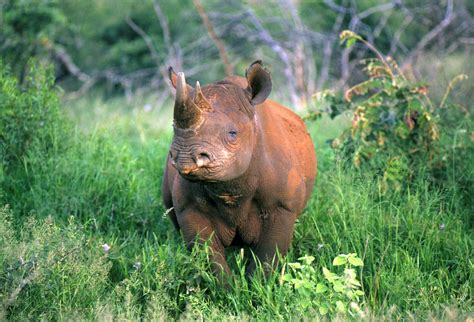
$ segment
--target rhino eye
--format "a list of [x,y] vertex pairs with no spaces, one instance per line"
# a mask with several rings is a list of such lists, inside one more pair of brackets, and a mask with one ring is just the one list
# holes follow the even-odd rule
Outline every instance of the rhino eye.
[[237,138],[237,131],[233,130],[232,130],[228,132],[228,137],[229,141],[234,142]]

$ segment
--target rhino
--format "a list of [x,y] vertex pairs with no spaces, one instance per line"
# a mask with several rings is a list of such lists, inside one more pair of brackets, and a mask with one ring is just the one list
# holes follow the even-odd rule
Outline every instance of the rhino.
[[195,242],[208,242],[211,249],[213,271],[220,276],[230,276],[231,272],[225,257],[225,249],[232,246],[247,247],[254,253],[247,268],[250,275],[255,271],[258,258],[264,266],[271,269],[277,262],[277,252],[283,256],[287,253],[293,236],[295,221],[303,211],[311,195],[317,172],[317,164],[314,146],[302,119],[289,109],[267,98],[272,90],[271,75],[259,60],[247,67],[245,77],[231,76],[203,87],[197,81],[194,88],[186,83],[184,73],[174,73],[173,67],[168,68],[171,83],[176,90],[173,118],[174,134],[166,163],[162,184],[162,197],[169,216],[176,229],[181,232],[186,245],[191,248]]

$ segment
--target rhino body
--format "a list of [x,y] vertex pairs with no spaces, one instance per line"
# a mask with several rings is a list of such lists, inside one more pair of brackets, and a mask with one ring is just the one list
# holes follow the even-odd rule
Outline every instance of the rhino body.
[[[301,118],[284,106],[267,99],[271,89],[271,77],[259,60],[247,69],[246,78],[233,76],[201,88],[198,82],[194,88],[186,84],[182,73],[176,75],[170,67],[171,82],[177,90],[174,114],[174,136],[164,174],[162,186],[162,194],[165,207],[174,209],[168,214],[176,228],[181,231],[187,245],[192,246],[194,242],[209,240],[212,251],[215,272],[231,273],[225,258],[225,248],[232,246],[248,246],[263,263],[274,264],[276,251],[285,256],[292,240],[295,221],[306,205],[312,192],[316,175],[316,157],[312,141]],[[253,272],[256,264],[252,259],[247,272]]]

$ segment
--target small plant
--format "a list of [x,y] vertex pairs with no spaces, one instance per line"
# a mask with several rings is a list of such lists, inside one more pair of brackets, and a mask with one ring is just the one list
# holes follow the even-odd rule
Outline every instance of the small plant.
[[286,264],[290,269],[289,273],[284,274],[285,267],[282,276],[282,283],[293,287],[300,298],[298,301],[305,313],[312,310],[317,309],[320,315],[332,314],[348,314],[352,316],[359,316],[362,314],[361,307],[363,304],[363,294],[360,282],[357,280],[355,267],[359,267],[363,266],[362,260],[354,253],[337,255],[333,261],[333,266],[344,266],[343,274],[338,274],[331,271],[327,268],[323,266],[322,273],[323,277],[317,272],[315,267],[311,265],[315,258],[312,256],[306,256],[300,257],[298,262]]
[[93,241],[87,238],[71,216],[67,227],[58,226],[51,217],[41,221],[31,218],[26,222],[20,230],[15,229],[12,223],[11,212],[8,207],[0,207],[0,320],[16,317],[21,320],[27,318],[32,302],[35,306],[35,314],[40,315],[49,320],[54,317],[64,307],[68,307],[70,311],[83,310],[84,315],[98,301],[105,296],[108,285],[107,279],[110,268],[110,263],[102,252],[99,241]]
[[[352,31],[345,30],[340,35],[341,43],[345,43],[348,48],[357,42],[361,42],[376,54],[376,58],[363,61],[368,78],[345,91],[344,95],[338,95],[331,91],[324,91],[315,95],[318,104],[324,108],[332,118],[348,110],[352,112],[352,124],[339,138],[333,141],[333,147],[339,150],[343,159],[348,160],[357,168],[368,167],[375,169],[382,179],[382,186],[383,192],[391,189],[398,191],[402,188],[402,183],[410,180],[414,175],[413,170],[424,166],[430,170],[443,166],[438,157],[443,153],[443,145],[439,144],[440,138],[440,112],[445,104],[446,98],[452,88],[451,84],[439,107],[435,107],[427,95],[428,89],[425,84],[416,83],[406,78],[396,63],[392,58],[383,56],[374,46]],[[322,113],[317,111],[307,118],[315,118]]]

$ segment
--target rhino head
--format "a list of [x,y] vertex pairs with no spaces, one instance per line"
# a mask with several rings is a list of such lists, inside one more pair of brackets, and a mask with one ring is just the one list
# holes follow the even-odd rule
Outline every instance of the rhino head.
[[185,179],[192,181],[204,181],[215,182],[232,180],[244,174],[250,165],[257,139],[257,130],[255,116],[255,106],[264,102],[270,93],[272,86],[271,77],[269,73],[262,65],[261,61],[255,61],[246,71],[246,79],[240,77],[232,76],[225,79],[203,87],[197,82],[194,88],[186,83],[184,73],[176,74],[170,66],[169,74],[172,85],[176,88],[176,96],[174,108],[174,136],[170,151],[170,159],[172,164]]

